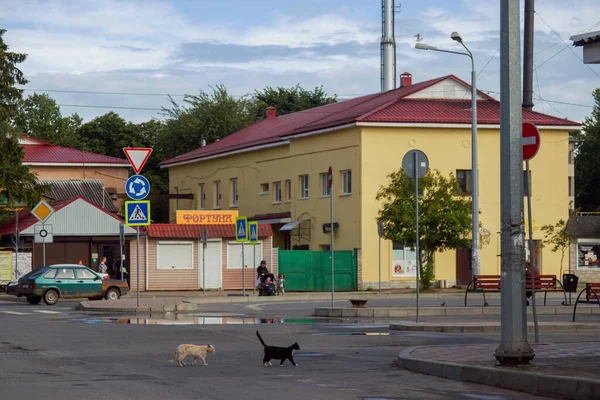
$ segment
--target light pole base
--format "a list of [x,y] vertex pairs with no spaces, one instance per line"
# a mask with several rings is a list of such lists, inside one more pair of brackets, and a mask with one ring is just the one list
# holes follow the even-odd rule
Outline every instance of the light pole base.
[[525,345],[526,349],[520,349],[515,352],[501,350],[499,347],[494,354],[497,360],[501,366],[511,366],[528,365],[535,356],[533,350],[526,343]]

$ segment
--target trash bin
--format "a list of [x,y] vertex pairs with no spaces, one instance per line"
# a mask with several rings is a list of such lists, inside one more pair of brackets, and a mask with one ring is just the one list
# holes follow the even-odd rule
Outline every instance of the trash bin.
[[578,281],[578,277],[574,274],[563,274],[563,279],[562,281],[565,292],[571,293],[575,293],[577,291]]

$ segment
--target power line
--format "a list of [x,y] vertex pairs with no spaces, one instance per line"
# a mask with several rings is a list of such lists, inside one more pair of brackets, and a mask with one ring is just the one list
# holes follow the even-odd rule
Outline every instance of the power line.
[[567,47],[563,47],[562,49],[557,52],[552,56],[546,60],[536,67],[536,70],[541,67],[554,58],[566,49],[567,49]]
[[180,97],[184,97],[188,95],[183,94],[157,93],[146,93],[124,92],[109,92],[95,91],[73,90],[45,89],[20,88],[20,90],[31,91],[44,92],[48,92],[65,93],[88,94],[111,95],[118,95],[141,96],[163,96]]
[[[582,104],[566,102],[562,101],[552,100],[547,100],[540,97],[536,97],[535,98],[536,100],[540,100],[545,102],[548,103],[552,103],[564,105],[575,106],[589,108],[594,108],[594,106]],[[491,94],[500,95],[500,92],[488,90],[480,90],[486,93]],[[538,95],[539,96],[539,92]]]
[[57,104],[58,106],[63,107],[70,107],[93,108],[116,109],[138,110],[155,111],[163,111],[163,109],[161,108],[156,108],[138,107],[116,106],[93,105],[84,105],[64,104]]
[[484,66],[479,72],[477,75],[477,78],[483,72],[493,59],[500,50],[500,48],[499,47],[496,51],[490,58]]

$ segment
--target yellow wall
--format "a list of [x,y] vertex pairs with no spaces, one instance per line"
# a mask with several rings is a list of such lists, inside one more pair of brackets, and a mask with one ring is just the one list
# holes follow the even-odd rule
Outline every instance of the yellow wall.
[[[459,169],[471,169],[470,128],[461,129],[364,127],[361,137],[362,174],[361,178],[362,198],[361,243],[363,262],[363,281],[373,282],[378,280],[378,241],[376,219],[380,207],[375,197],[380,186],[387,183],[386,175],[400,168],[403,155],[411,149],[420,149],[428,155],[431,169],[437,169],[446,175]],[[568,130],[541,130],[542,145],[538,154],[530,163],[532,174],[532,211],[534,219],[534,228],[568,218]],[[479,153],[479,189],[480,223],[491,232],[490,243],[481,249],[481,274],[498,274],[500,264],[499,254],[500,206],[500,146],[498,129],[478,129]],[[456,281],[456,251],[449,251],[436,256],[436,279]],[[414,278],[391,278],[391,242],[382,241],[382,280],[413,282]],[[545,248],[541,256],[542,274],[559,274],[560,255]],[[539,228],[533,234],[533,239],[543,239]]]
[[[200,183],[205,183],[206,209],[215,209],[215,181],[221,181],[222,209],[231,209],[231,199],[230,178],[238,178],[238,208],[241,215],[250,216],[272,213],[291,212],[291,220],[311,218],[311,250],[318,250],[320,245],[330,243],[330,236],[322,231],[323,224],[330,222],[329,199],[321,196],[320,173],[326,173],[331,164],[334,174],[334,208],[335,222],[339,222],[339,229],[335,235],[336,242],[335,249],[348,250],[359,247],[360,201],[359,195],[360,159],[359,143],[360,137],[360,128],[349,129],[290,140],[290,144],[251,152],[238,154],[169,168],[169,182],[171,192],[190,193],[195,194],[195,201],[179,200],[178,209],[197,209],[201,206],[198,197]],[[341,196],[341,170],[352,169],[352,194],[348,196]],[[300,199],[300,183],[299,176],[309,174],[309,200]],[[282,191],[282,204],[274,204],[273,182],[281,181]],[[292,194],[291,201],[287,202],[285,183],[288,179],[292,181]],[[269,183],[269,194],[260,195],[262,183]],[[173,199],[170,208],[172,221],[177,206]],[[291,244],[305,244],[292,240]]]

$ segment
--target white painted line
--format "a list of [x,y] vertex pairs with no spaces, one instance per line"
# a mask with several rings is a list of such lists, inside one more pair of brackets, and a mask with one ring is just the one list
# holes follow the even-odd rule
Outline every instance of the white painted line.
[[59,314],[62,313],[58,311],[44,310],[33,310],[33,311],[38,313],[53,314]]
[[16,311],[12,311],[2,310],[0,311],[6,314],[17,315],[31,315],[28,313],[24,313]]
[[260,304],[255,304],[253,305],[247,305],[246,308],[248,308],[254,311],[262,311],[262,307],[261,309]]
[[536,137],[525,137],[524,139],[523,137],[521,141],[523,146],[528,145],[535,145],[536,143]]

